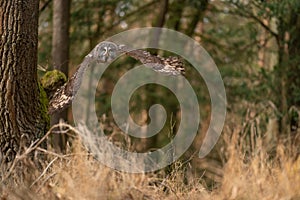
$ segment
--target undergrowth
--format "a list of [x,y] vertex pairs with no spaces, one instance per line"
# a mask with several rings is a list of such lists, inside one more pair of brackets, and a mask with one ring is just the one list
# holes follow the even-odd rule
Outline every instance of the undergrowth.
[[[1,166],[1,182],[0,195],[1,199],[129,199],[243,199],[261,199],[265,200],[280,199],[300,199],[300,159],[283,142],[276,145],[275,154],[272,158],[258,136],[256,140],[256,147],[251,154],[246,153],[240,141],[243,136],[237,131],[224,135],[222,139],[226,145],[223,149],[225,163],[222,169],[222,177],[219,183],[212,187],[207,185],[201,177],[185,181],[187,174],[185,173],[187,166],[179,162],[175,163],[169,173],[158,172],[141,174],[135,174],[120,172],[105,166],[96,159],[83,144],[80,137],[76,136],[79,131],[68,125],[62,125],[74,132],[72,143],[68,147],[65,155],[57,154],[53,151],[40,148],[38,142],[29,147],[26,151],[16,157],[15,161],[7,167]],[[43,138],[45,139],[49,136],[50,132]]]

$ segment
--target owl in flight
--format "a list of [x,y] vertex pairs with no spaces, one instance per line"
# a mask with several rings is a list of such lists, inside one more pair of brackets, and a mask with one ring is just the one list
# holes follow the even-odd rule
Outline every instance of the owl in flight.
[[71,103],[80,87],[82,81],[83,75],[87,67],[94,61],[101,63],[111,62],[112,61],[121,54],[127,55],[139,61],[146,66],[158,72],[166,75],[170,75],[177,76],[185,74],[185,70],[184,65],[181,59],[177,57],[172,56],[165,58],[151,54],[147,51],[138,49],[132,49],[124,45],[120,45],[110,42],[105,41],[100,43],[85,57],[83,61],[78,67],[76,71],[67,83],[66,83],[55,92],[49,103],[48,113],[53,114],[61,111],[68,107]]

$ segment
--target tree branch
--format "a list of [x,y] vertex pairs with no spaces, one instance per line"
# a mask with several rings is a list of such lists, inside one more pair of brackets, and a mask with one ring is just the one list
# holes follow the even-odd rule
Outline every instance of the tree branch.
[[48,0],[48,1],[44,3],[44,4],[39,10],[39,15],[46,9],[51,2],[53,0]]
[[243,7],[237,3],[233,4],[236,6],[235,12],[233,11],[226,11],[226,12],[222,10],[218,9],[215,7],[214,6],[214,11],[215,11],[226,14],[236,15],[241,17],[253,19],[255,21],[260,25],[274,37],[276,38],[276,40],[278,39],[279,35],[268,26],[257,16],[254,13],[250,12]]

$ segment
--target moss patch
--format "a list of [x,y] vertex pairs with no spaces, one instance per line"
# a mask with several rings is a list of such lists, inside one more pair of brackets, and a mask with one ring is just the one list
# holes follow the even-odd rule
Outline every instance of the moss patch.
[[58,70],[53,70],[45,73],[45,75],[41,78],[41,82],[42,86],[45,90],[54,88],[55,87],[58,85],[60,85],[64,84],[67,80],[67,79],[64,73]]
[[39,97],[40,107],[39,105],[41,116],[41,122],[39,123],[44,124],[44,126],[45,132],[49,130],[50,126],[50,117],[48,113],[48,107],[49,101],[46,93],[44,89],[40,83],[38,83],[39,93],[40,96]]
[[52,71],[45,72],[47,73],[41,78],[41,84],[45,91],[48,97],[49,98],[53,97],[52,96],[58,88],[62,86],[67,80],[65,74],[58,70],[52,70]]

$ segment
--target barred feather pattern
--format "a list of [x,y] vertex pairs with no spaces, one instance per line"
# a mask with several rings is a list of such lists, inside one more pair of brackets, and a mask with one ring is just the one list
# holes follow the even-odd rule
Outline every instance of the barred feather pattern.
[[183,61],[179,57],[173,56],[169,56],[171,57],[164,58],[158,55],[153,55],[149,52],[144,50],[137,49],[135,50],[131,50],[123,45],[120,45],[119,49],[120,52],[124,52],[127,55],[137,60],[138,60],[146,66],[152,68],[153,70],[166,75],[171,75],[176,76],[181,75],[185,75],[185,70]]
[[159,56],[153,55],[147,51],[138,49],[131,49],[124,45],[118,45],[112,42],[105,41],[99,44],[86,56],[84,60],[79,66],[74,74],[67,83],[66,83],[55,92],[49,103],[48,112],[51,115],[55,113],[60,112],[69,106],[72,102],[80,87],[84,73],[88,66],[93,62],[97,62],[104,63],[109,62],[113,60],[119,55],[123,53],[141,62],[147,67],[149,67],[155,71],[167,75],[171,75],[176,76],[185,74],[185,70],[183,61],[179,57],[172,56],[165,58]]

